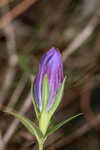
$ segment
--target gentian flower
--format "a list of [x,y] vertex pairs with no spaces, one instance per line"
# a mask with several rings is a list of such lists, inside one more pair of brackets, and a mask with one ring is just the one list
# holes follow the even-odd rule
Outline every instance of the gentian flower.
[[49,85],[49,97],[47,106],[47,110],[48,112],[51,108],[53,104],[58,91],[63,81],[63,68],[61,55],[58,49],[54,48],[51,48],[42,58],[40,64],[38,73],[35,78],[33,85],[33,90],[34,94],[35,102],[40,112],[42,111],[42,101],[43,103],[42,94],[42,88],[43,84],[42,86],[44,76],[46,73]]

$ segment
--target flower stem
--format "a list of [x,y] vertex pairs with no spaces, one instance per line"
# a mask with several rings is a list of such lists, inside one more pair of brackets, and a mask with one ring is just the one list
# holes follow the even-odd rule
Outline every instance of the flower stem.
[[39,150],[43,150],[43,142],[39,142]]

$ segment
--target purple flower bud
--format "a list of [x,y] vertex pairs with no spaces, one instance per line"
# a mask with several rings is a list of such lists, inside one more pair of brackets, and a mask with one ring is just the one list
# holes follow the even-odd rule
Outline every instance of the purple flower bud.
[[61,55],[58,49],[54,48],[51,48],[43,57],[41,60],[39,68],[39,71],[34,81],[33,88],[34,96],[36,104],[40,111],[42,110],[42,100],[43,102],[42,95],[42,84],[45,73],[46,74],[48,79],[49,87],[49,97],[47,107],[48,112],[52,106],[57,93],[62,83],[63,79],[63,68]]

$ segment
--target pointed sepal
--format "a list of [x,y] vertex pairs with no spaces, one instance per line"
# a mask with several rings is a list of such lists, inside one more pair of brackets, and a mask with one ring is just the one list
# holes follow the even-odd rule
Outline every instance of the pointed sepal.
[[33,88],[34,77],[32,77],[31,80],[32,80],[31,83],[31,91],[32,101],[36,115],[36,116],[39,121],[40,115],[40,113],[35,101],[34,97]]
[[45,111],[46,111],[49,97],[49,87],[47,75],[45,73],[44,77],[43,82],[42,86],[43,84],[42,91],[42,102],[43,100],[42,105],[42,112]]
[[63,94],[65,81],[66,79],[66,77],[65,77],[59,89],[55,98],[54,103],[52,107],[48,113],[49,113],[49,117],[51,118],[54,113],[59,105],[61,101]]

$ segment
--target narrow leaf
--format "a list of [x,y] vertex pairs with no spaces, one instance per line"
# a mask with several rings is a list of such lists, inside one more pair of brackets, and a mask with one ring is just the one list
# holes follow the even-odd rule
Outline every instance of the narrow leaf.
[[51,129],[47,131],[46,136],[48,136],[55,132],[55,131],[61,127],[65,124],[69,122],[79,116],[83,114],[81,113],[79,114],[78,114],[63,121],[59,123],[55,126],[51,128]]
[[35,135],[36,136],[37,140],[40,140],[42,136],[42,134],[38,127],[30,120],[27,118],[19,114],[13,112],[5,111],[3,112],[6,112],[11,115],[17,118],[18,120],[19,118],[19,120],[27,129],[33,136]]

